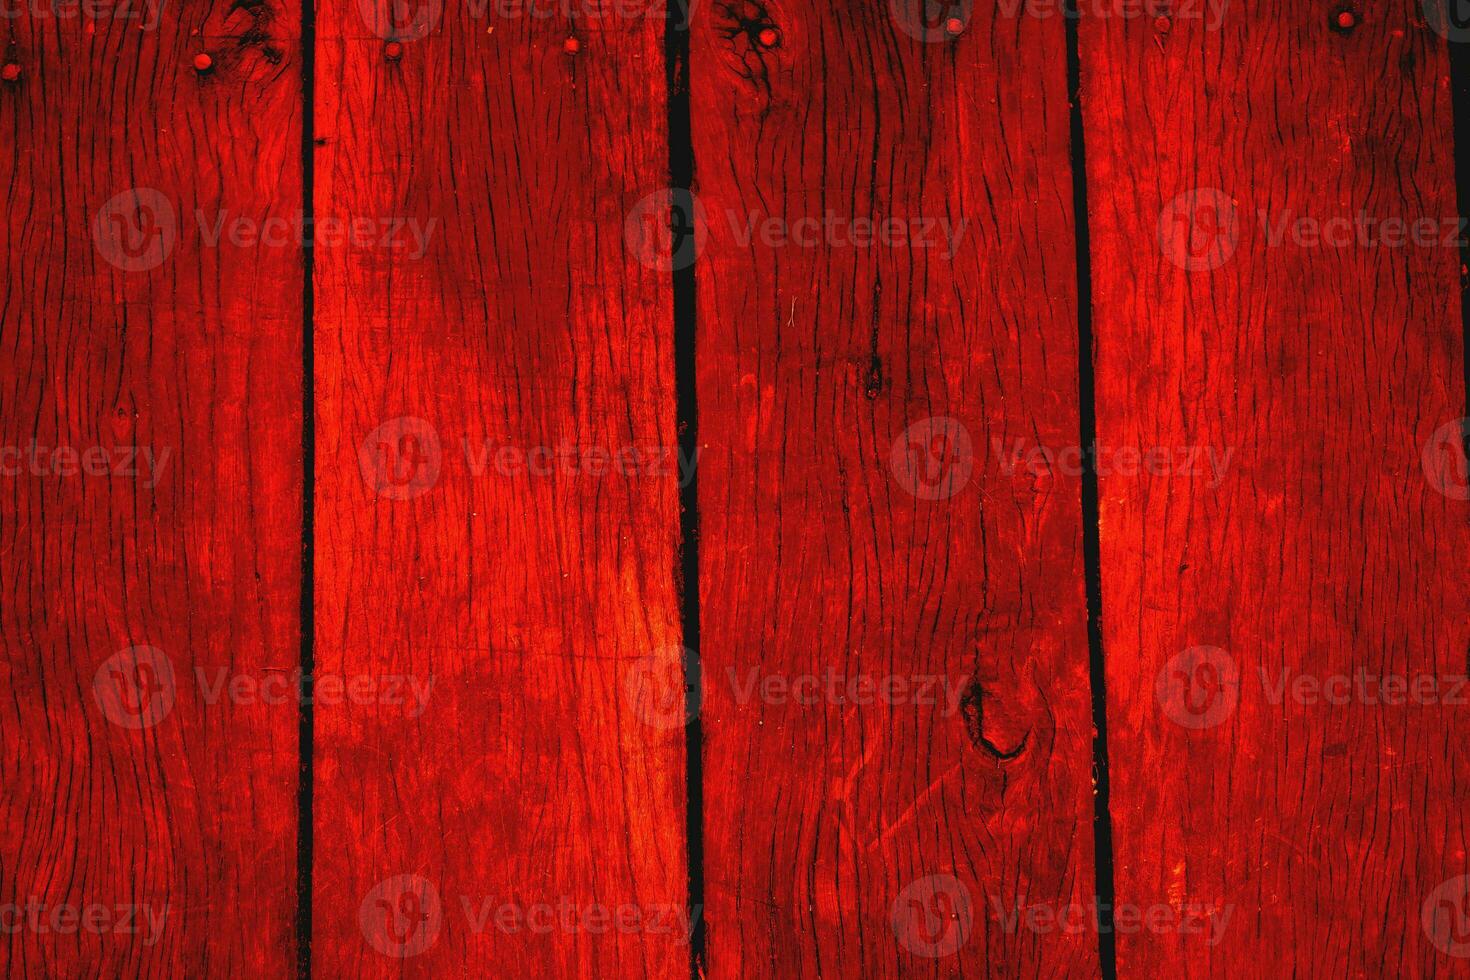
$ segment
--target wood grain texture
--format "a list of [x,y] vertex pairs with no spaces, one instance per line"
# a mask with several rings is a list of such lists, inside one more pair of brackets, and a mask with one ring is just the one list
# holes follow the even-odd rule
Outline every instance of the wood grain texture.
[[[1467,505],[1427,479],[1420,457],[1438,429],[1465,414],[1457,249],[1442,244],[1442,220],[1455,216],[1450,89],[1444,40],[1423,27],[1418,4],[1363,2],[1348,26],[1322,5],[1250,0],[1231,4],[1218,31],[1197,20],[1085,18],[1081,30],[1094,291],[1099,441],[1112,448],[1205,447],[1234,454],[1222,480],[1206,469],[1194,476],[1101,475],[1101,538],[1118,903],[1217,908],[1230,915],[1223,937],[1148,929],[1119,936],[1119,976],[1465,976],[1466,960],[1439,945],[1421,921],[1440,884],[1465,874],[1470,759],[1465,748],[1465,690],[1450,688],[1467,670]],[[1433,242],[1407,245],[1399,234],[1370,245],[1339,222],[1322,241],[1276,230],[1304,215],[1320,222],[1434,218]],[[1431,704],[1400,691],[1359,694],[1358,672],[1443,681]]]
[[[1077,346],[1064,24],[978,9],[955,40],[917,21],[920,5],[839,3],[822,7],[717,3],[696,17],[693,50],[694,156],[709,238],[697,265],[706,867],[711,976],[1096,975],[1096,935],[1031,930],[996,909],[1087,906],[1093,891],[1089,711],[1078,475],[1053,467],[1039,474],[1010,464],[1011,446],[1059,451],[1078,443]],[[904,230],[851,226],[851,219],[908,222]],[[957,234],[952,256],[939,222]]]
[[[686,896],[683,733],[648,722],[643,683],[677,682],[681,638],[676,590],[677,472],[655,449],[676,445],[669,273],[643,264],[625,242],[624,219],[644,196],[667,185],[662,14],[571,25],[561,16],[478,16],[474,5],[449,5],[408,36],[397,62],[353,2],[331,0],[319,10],[316,216],[412,219],[430,233],[424,253],[367,245],[317,249],[317,660],[319,677],[403,677],[433,687],[427,705],[317,704],[314,965],[321,975],[687,976],[690,957],[679,920]],[[635,468],[603,455],[637,451]]]
[[[300,205],[297,5],[269,0],[248,9],[198,2],[185,8],[8,6],[4,57],[20,74],[0,87],[3,285],[0,298],[0,671],[7,694],[0,702],[0,823],[0,963],[11,976],[284,976],[293,972],[296,705],[220,690],[218,677],[246,686],[295,669],[299,643],[301,249],[213,235],[219,221],[289,219]],[[214,72],[198,76],[192,58],[213,51]]]

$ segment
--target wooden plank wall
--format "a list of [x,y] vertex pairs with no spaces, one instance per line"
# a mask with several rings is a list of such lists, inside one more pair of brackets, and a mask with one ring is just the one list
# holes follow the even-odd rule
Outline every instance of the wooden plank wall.
[[[1314,5],[1253,0],[1231,4],[1221,21],[1086,19],[1081,26],[1097,373],[1098,441],[1106,450],[1173,448],[1173,469],[1161,477],[1115,465],[1100,477],[1102,561],[1117,899],[1144,909],[1161,904],[1227,923],[1220,931],[1144,930],[1118,937],[1119,975],[1254,976],[1268,950],[1272,976],[1462,976],[1465,963],[1436,946],[1420,917],[1435,888],[1466,873],[1466,690],[1470,587],[1464,558],[1470,541],[1464,495],[1425,476],[1424,449],[1465,413],[1450,85],[1445,40],[1426,27],[1416,4],[1362,3],[1348,19]],[[1186,473],[1185,447],[1201,451]]]
[[821,7],[718,8],[694,26],[694,160],[709,237],[697,264],[705,826],[710,975],[880,976],[979,973],[1000,962],[1019,974],[1090,976],[1099,970],[1094,935],[1048,936],[1000,929],[991,904],[1082,904],[1093,892],[1091,753],[1078,477],[1012,468],[1000,446],[1074,446],[1079,438],[1076,321],[1065,39],[1061,20],[1007,19],[978,9],[959,37],[870,3],[843,2]]
[[[477,17],[472,7],[419,8],[429,20],[391,50],[354,2],[330,2],[318,10],[317,216],[401,218],[425,246],[317,248],[317,671],[349,678],[402,677],[430,695],[394,710],[349,703],[317,706],[314,968],[324,975],[446,974],[470,963],[479,975],[670,976],[688,972],[689,950],[675,924],[686,903],[683,730],[650,724],[628,692],[642,669],[655,686],[682,669],[677,587],[677,477],[657,450],[676,445],[669,275],[627,247],[624,220],[642,198],[667,186],[662,10],[642,21],[575,25],[560,17]],[[657,928],[544,929],[537,905],[657,918]],[[580,450],[608,453],[601,465]]]
[[302,300],[301,256],[287,227],[301,209],[301,102],[295,64],[300,13],[295,3],[272,0],[251,8],[102,5],[85,18],[76,7],[6,7],[6,80],[0,87],[6,272],[0,307],[0,570],[0,645],[3,649],[0,881],[0,962],[16,976],[284,975],[294,970],[297,710],[288,692],[298,660]]
[[1042,1],[990,4],[702,2],[667,23],[663,0],[588,4],[212,1],[181,6],[7,7],[0,73],[6,276],[0,301],[0,805],[0,964],[17,976],[1463,976],[1470,961],[1465,674],[1470,672],[1465,360],[1451,75],[1468,84],[1436,2],[1086,4],[1074,23]]

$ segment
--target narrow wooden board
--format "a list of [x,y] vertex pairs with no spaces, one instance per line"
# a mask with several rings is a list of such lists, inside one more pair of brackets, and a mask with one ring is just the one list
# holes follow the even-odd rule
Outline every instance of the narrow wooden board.
[[[1064,23],[976,8],[958,38],[918,18],[922,5],[840,2],[833,5],[719,4],[696,13],[692,61],[694,157],[708,239],[697,262],[702,581],[702,671],[710,976],[1096,975],[1096,933],[1027,927],[1014,909],[1089,910],[1094,887],[1089,693],[1078,462],[1032,465],[1038,449],[1060,454],[1079,441],[1075,273]],[[852,218],[906,221],[906,228],[852,226]]]
[[[287,976],[294,971],[297,703],[289,691],[299,649],[302,251],[288,233],[267,243],[250,234],[268,219],[288,224],[301,204],[298,5],[269,0],[245,10],[216,5],[10,5],[2,59],[19,66],[19,78],[0,84],[0,186],[6,187],[0,246],[7,265],[0,300],[0,676],[4,683],[0,764],[0,963],[15,976]],[[197,74],[193,58],[211,52],[213,71]]]
[[683,731],[650,723],[681,664],[677,593],[678,479],[671,460],[656,451],[676,444],[670,275],[629,246],[624,223],[643,197],[668,185],[662,11],[570,25],[562,16],[479,16],[474,4],[415,7],[396,62],[384,39],[395,32],[350,1],[323,2],[318,21],[316,216],[405,220],[398,248],[371,242],[317,248],[315,357],[317,370],[316,683],[333,676],[381,691],[384,678],[403,678],[399,701],[316,703],[314,968],[320,975],[687,976]]
[[[1119,976],[1463,976],[1465,891],[1470,708],[1462,685],[1470,639],[1464,458],[1446,435],[1465,413],[1458,249],[1442,240],[1456,213],[1446,42],[1425,26],[1417,3],[1356,3],[1350,24],[1328,6],[1246,0],[1229,4],[1223,20],[1085,17],[1081,29],[1097,372],[1098,436],[1105,452],[1165,450],[1212,449],[1223,468],[1197,456],[1194,472],[1130,472],[1126,456],[1100,477],[1102,561],[1117,902],[1159,917],[1118,936]],[[1421,246],[1382,226],[1384,219],[1435,222]],[[1306,216],[1324,230],[1323,240],[1285,228]],[[1397,695],[1357,676],[1405,678]],[[1209,909],[1215,924],[1198,932],[1180,926]]]

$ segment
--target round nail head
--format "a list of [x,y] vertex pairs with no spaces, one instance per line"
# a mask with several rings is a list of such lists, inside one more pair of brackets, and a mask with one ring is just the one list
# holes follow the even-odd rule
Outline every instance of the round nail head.
[[945,32],[951,36],[958,36],[964,29],[964,23],[959,17],[952,17],[945,21],[944,28]]
[[208,72],[212,69],[213,65],[212,57],[206,53],[199,53],[193,59],[193,65],[196,71],[202,73]]
[[570,54],[576,54],[580,49],[580,43],[578,39],[574,37],[569,37],[564,40],[563,48],[565,53]]
[[397,61],[401,59],[403,52],[403,47],[401,43],[397,41],[389,41],[384,48],[384,56],[391,61]]
[[0,70],[0,77],[6,82],[15,82],[20,78],[21,70],[19,64],[13,63],[6,63]]
[[1336,16],[1336,24],[1338,28],[1344,31],[1353,29],[1356,25],[1357,21],[1356,14],[1351,10],[1344,10],[1338,12]]
[[775,47],[779,40],[779,33],[773,28],[768,27],[761,30],[758,35],[758,41],[763,47],[770,48]]

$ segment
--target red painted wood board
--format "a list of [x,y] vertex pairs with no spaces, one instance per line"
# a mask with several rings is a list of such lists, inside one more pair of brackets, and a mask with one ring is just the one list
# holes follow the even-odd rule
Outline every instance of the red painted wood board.
[[[1103,593],[1117,902],[1158,918],[1118,935],[1118,975],[1464,976],[1464,937],[1452,932],[1465,896],[1466,691],[1466,494],[1449,465],[1465,404],[1448,61],[1444,42],[1408,4],[1363,3],[1349,29],[1319,6],[1257,1],[1231,4],[1222,21],[1085,19],[1080,26],[1096,348]],[[1161,448],[1171,458],[1162,471],[1134,462]]]
[[1466,364],[1452,92],[1470,73],[1437,1],[1309,7],[1272,2],[1083,5],[1080,23],[1041,0],[993,5],[694,3],[688,32],[656,2],[563,6],[358,0],[171,8],[94,3],[84,11],[32,2],[0,19],[7,277],[0,298],[0,733],[0,965],[15,975],[1116,976],[1463,976],[1470,958],[1470,880],[1464,841],[1467,590]]
[[1094,975],[1099,967],[1095,934],[1046,934],[1018,925],[1016,908],[1087,906],[1094,889],[1089,694],[1078,473],[1034,473],[1011,456],[1078,445],[1078,370],[1065,37],[1061,19],[1009,18],[977,8],[959,37],[878,4],[841,3],[828,7],[717,8],[695,22],[692,59],[694,162],[708,239],[697,261],[705,867],[712,976]]
[[646,722],[641,684],[678,674],[681,640],[677,595],[677,474],[660,450],[676,445],[669,278],[627,248],[623,223],[640,199],[667,185],[662,17],[587,31],[556,17],[477,17],[473,8],[430,7],[395,34],[352,2],[328,2],[318,10],[316,216],[402,221],[402,240],[316,248],[316,655],[318,674],[371,684],[394,676],[428,694],[390,709],[371,703],[317,704],[313,960],[320,975],[687,975],[683,733]]
[[[0,244],[7,263],[0,313],[0,673],[4,682],[0,768],[0,963],[14,976],[287,975],[294,967],[297,705],[291,694],[299,649],[302,278],[299,248],[288,230],[301,205],[298,7],[272,2],[248,9],[137,5],[7,7],[0,119],[7,136],[0,167],[5,202]],[[197,72],[192,59],[209,51],[213,70]]]

